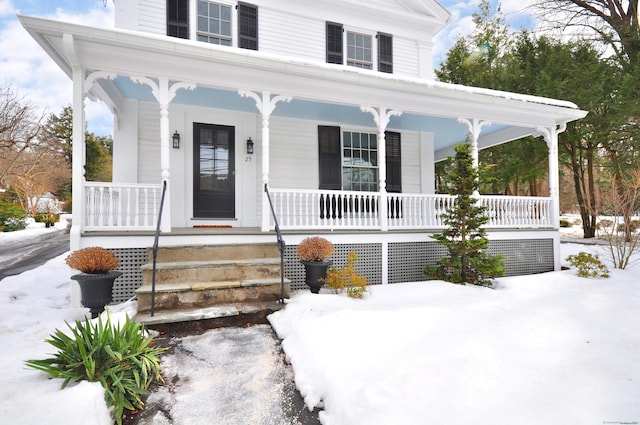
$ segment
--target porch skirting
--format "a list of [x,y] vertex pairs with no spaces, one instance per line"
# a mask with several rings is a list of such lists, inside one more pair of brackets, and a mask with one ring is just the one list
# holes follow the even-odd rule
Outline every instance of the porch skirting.
[[[422,270],[425,265],[434,265],[440,257],[446,254],[445,249],[423,233],[408,238],[406,234],[394,236],[388,234],[386,240],[381,240],[376,233],[368,233],[357,238],[363,242],[347,241],[347,236],[334,233],[322,235],[335,242],[335,252],[332,258],[336,267],[344,264],[349,253],[354,251],[358,254],[357,269],[373,285],[383,284],[385,272],[387,284],[406,282],[423,281]],[[557,232],[547,231],[534,232],[528,231],[525,239],[518,232],[498,233],[500,237],[490,237],[489,250],[491,254],[502,254],[505,258],[506,276],[532,274],[553,271],[559,243]],[[120,270],[124,273],[114,284],[113,303],[119,303],[128,300],[135,296],[135,291],[142,283],[142,274],[139,268],[148,262],[148,247],[112,248],[121,261]],[[291,290],[306,290],[304,267],[299,261],[296,249],[299,242],[308,235],[300,234],[284,234],[284,238],[287,245],[285,251],[285,277],[291,280]],[[204,243],[215,244],[210,236]]]

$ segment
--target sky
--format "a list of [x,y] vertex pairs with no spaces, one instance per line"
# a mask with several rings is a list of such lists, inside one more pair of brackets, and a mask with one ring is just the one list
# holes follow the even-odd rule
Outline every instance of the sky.
[[[106,0],[106,5],[100,0],[0,0],[0,84],[7,84],[21,97],[30,102],[33,106],[47,114],[53,113],[59,115],[64,107],[72,103],[72,82],[54,63],[21,26],[16,16],[18,14],[43,17],[105,28],[113,28],[113,0]],[[437,67],[450,47],[460,35],[469,34],[473,29],[471,14],[477,11],[480,0],[440,0],[441,4],[452,14],[452,22],[437,36],[434,51],[434,67]],[[87,130],[100,136],[111,135],[113,118],[104,103],[86,100]],[[534,0],[502,0],[502,11],[506,19],[515,29],[535,27],[535,20],[525,6]],[[497,0],[492,0],[493,8],[497,4]]]
[[[638,332],[640,295],[640,253],[628,270],[613,270],[606,256],[606,247],[573,243],[561,245],[561,258],[583,251],[599,254],[611,272],[610,279],[581,279],[573,269],[535,275],[499,278],[495,289],[451,284],[440,281],[373,286],[361,301],[323,289],[319,295],[304,291],[293,294],[284,309],[267,317],[279,337],[288,362],[293,366],[296,384],[308,408],[319,407],[322,425],[374,425],[401,424],[493,425],[640,424],[640,336]],[[84,318],[89,310],[70,306],[71,269],[64,263],[64,254],[35,269],[0,280],[0,347],[11,347],[0,352],[0,422],[13,425],[112,425],[99,383],[81,382],[60,390],[62,379],[48,380],[45,373],[24,367],[24,360],[48,358],[57,351],[44,341],[57,329],[67,329],[65,323]],[[249,366],[241,360],[222,365],[218,359],[235,359],[240,348],[237,342],[251,338],[252,345],[263,344],[245,333],[246,328],[226,328],[224,335],[216,337],[220,329],[191,336],[181,351],[164,357],[161,364],[168,383],[179,377],[179,385],[154,391],[148,402],[158,404],[179,424],[241,423],[233,415],[254,404],[258,413],[277,401],[261,385],[264,380],[262,371],[280,363],[280,357],[260,356]],[[57,230],[45,228],[43,223],[32,223],[27,230],[0,234],[0,244]],[[136,314],[135,300],[108,307],[113,321]],[[192,351],[196,363],[179,363],[185,351]],[[560,229],[564,235],[581,230],[577,227]],[[266,354],[277,350],[270,345],[258,349]],[[249,423],[283,423],[269,418]],[[170,423],[162,416],[154,424]],[[228,411],[231,416],[215,416]]]

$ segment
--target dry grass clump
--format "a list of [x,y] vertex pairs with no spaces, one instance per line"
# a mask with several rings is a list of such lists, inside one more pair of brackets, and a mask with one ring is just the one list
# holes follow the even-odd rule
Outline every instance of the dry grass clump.
[[121,261],[116,257],[114,253],[102,247],[88,247],[73,252],[68,256],[66,258],[66,264],[72,268],[88,274],[95,274],[106,273],[117,268]]
[[331,242],[321,237],[316,236],[306,238],[298,245],[297,250],[298,254],[303,261],[314,262],[319,262],[323,261],[328,257],[332,255],[334,251],[334,247]]

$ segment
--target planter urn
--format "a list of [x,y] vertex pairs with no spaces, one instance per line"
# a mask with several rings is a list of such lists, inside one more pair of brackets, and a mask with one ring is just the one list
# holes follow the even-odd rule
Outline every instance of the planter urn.
[[305,261],[301,260],[300,262],[305,266],[305,283],[309,286],[312,293],[317,294],[324,284],[325,283],[322,279],[326,278],[326,273],[328,269],[334,262],[330,260],[326,260],[318,262]]
[[95,318],[104,311],[106,305],[112,302],[112,297],[113,285],[116,278],[123,274],[119,271],[108,271],[110,272],[96,274],[82,273],[71,276],[71,279],[76,280],[80,286],[81,292],[81,302],[83,306],[90,309],[91,317]]

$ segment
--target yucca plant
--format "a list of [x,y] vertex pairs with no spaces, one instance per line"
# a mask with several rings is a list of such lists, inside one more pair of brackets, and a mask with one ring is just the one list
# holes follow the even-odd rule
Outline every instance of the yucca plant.
[[63,378],[62,389],[72,382],[78,382],[84,380],[101,383],[105,390],[105,399],[108,406],[113,406],[113,412],[116,422],[121,425],[124,409],[133,410],[141,409],[144,404],[141,398],[149,394],[149,386],[154,382],[164,382],[160,372],[160,356],[166,349],[154,346],[152,337],[146,335],[143,325],[132,320],[127,316],[124,324],[113,326],[108,315],[105,322],[100,316],[94,323],[87,318],[83,321],[76,320],[74,326],[67,323],[70,333],[66,333],[59,329],[46,341],[59,350],[53,357],[42,360],[27,360],[26,365],[46,373],[52,378]]

